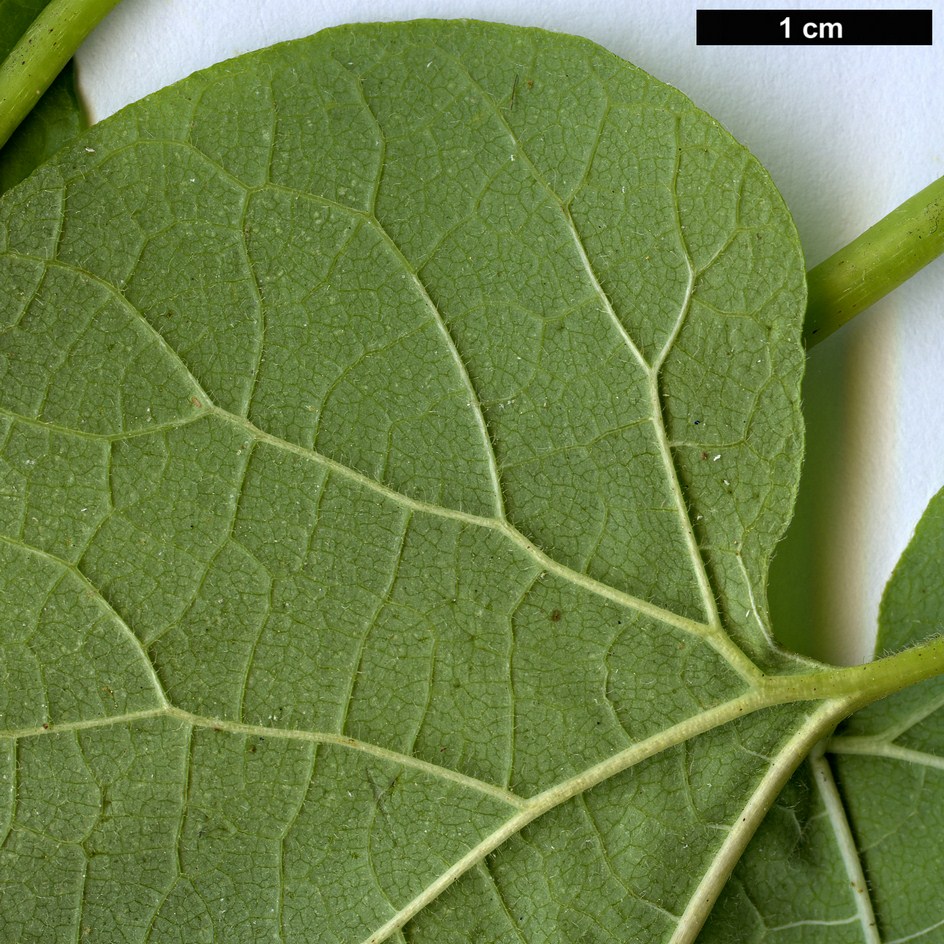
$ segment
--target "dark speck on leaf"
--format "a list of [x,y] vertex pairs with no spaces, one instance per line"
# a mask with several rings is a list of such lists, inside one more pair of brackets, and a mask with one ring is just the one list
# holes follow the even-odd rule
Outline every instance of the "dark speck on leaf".
[[558,609],[554,609],[551,613],[549,618],[553,622],[559,622],[562,617],[562,612]]

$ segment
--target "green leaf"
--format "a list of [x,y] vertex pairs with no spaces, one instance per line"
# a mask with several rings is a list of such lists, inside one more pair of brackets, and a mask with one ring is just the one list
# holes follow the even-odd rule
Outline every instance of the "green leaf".
[[219,65],[120,113],[48,163],[0,201],[0,495],[3,844],[0,848],[0,938],[19,941],[606,941],[691,941],[765,811],[803,755],[871,692],[869,680],[811,666],[774,648],[766,625],[765,582],[769,558],[790,514],[801,460],[803,261],[791,219],[765,171],[719,125],[680,94],[586,41],[505,26],[430,23],[342,28]]
[[[28,117],[0,150],[0,195],[22,180],[39,165],[67,143],[73,141],[88,123],[76,89],[74,67],[70,63],[47,90]],[[45,0],[0,0],[0,23],[4,24],[0,37],[0,62],[5,58],[28,27],[46,5]]]
[[[862,944],[912,940],[930,944],[944,940],[944,911],[940,892],[944,879],[940,842],[944,824],[944,680],[937,678],[922,683],[858,711],[791,781],[748,848],[699,941],[791,941]],[[885,590],[880,613],[878,654],[916,644],[944,629],[944,489],[932,499]]]

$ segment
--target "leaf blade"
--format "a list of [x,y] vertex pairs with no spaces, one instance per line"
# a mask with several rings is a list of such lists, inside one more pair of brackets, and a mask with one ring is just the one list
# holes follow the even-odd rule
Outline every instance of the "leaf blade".
[[[689,910],[702,870],[711,870],[746,807],[758,813],[798,752],[789,745],[824,727],[804,705],[776,708],[757,689],[760,672],[738,645],[764,664],[778,664],[764,630],[762,572],[796,486],[802,260],[781,199],[753,159],[680,95],[585,42],[491,26],[354,27],[224,64],[123,113],[11,193],[0,214],[9,288],[3,413],[11,468],[33,468],[54,437],[100,450],[82,479],[98,482],[94,522],[67,535],[69,558],[135,633],[170,706],[84,725],[54,716],[47,746],[27,749],[24,775],[43,777],[42,750],[91,797],[131,788],[153,760],[138,749],[138,771],[97,774],[78,760],[112,738],[167,738],[168,796],[158,868],[130,920],[143,936],[246,934],[252,922],[276,935],[352,940],[393,933],[416,912],[416,934],[441,935],[452,891],[489,885],[485,860],[498,844],[487,921],[509,934],[508,917],[536,893],[529,935],[571,933],[591,926],[585,889],[564,884],[569,861],[588,879],[615,862],[605,910],[618,925],[627,881],[654,935],[690,941],[701,915]],[[117,839],[103,810],[80,845],[86,855],[104,833],[135,863],[122,875],[109,858],[86,873],[83,907],[62,925],[110,928],[107,901],[126,881],[142,883],[148,860],[134,827]],[[279,794],[274,770],[257,767],[263,742],[291,757],[293,796],[252,836],[240,810]],[[40,546],[63,540],[51,523],[65,499],[23,507],[14,488],[7,528]],[[561,126],[562,114],[585,126],[584,89],[629,103],[598,115],[590,148]],[[728,481],[709,447],[744,455],[744,481]],[[563,823],[576,819],[585,846],[554,847]],[[549,865],[532,888],[532,831]],[[248,878],[245,849],[265,863],[259,889]],[[312,869],[312,850],[327,849],[334,876]],[[705,182],[719,183],[712,214],[698,204]],[[620,263],[631,263],[646,293],[621,279]],[[618,151],[642,127],[647,149]],[[581,78],[571,86],[553,82],[564,64]],[[606,242],[617,224],[637,242]],[[686,848],[686,870],[662,868]],[[655,853],[628,840],[642,828]],[[26,383],[8,365],[31,364]]]

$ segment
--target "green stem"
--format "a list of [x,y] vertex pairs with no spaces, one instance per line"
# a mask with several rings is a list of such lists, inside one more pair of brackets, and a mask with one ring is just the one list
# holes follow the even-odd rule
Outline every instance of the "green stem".
[[902,204],[849,244],[808,272],[808,304],[803,339],[808,348],[818,343],[863,310],[886,295],[944,252],[944,178],[943,176]]
[[763,684],[768,694],[774,694],[787,700],[820,700],[852,696],[858,701],[855,709],[917,683],[944,673],[944,635],[922,644],[863,665],[825,669],[798,675],[769,677]]
[[82,42],[119,0],[53,0],[43,10],[0,66],[0,147],[2,147],[69,60]]

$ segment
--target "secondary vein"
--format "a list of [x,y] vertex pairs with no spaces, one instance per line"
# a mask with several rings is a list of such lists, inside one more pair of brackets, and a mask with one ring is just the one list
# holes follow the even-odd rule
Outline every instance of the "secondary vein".
[[163,708],[169,707],[169,703],[162,684],[151,661],[147,655],[139,638],[103,595],[80,569],[70,562],[60,557],[4,535],[0,534],[0,542],[55,564],[62,568],[80,582],[88,593],[99,603],[119,628],[121,632],[129,641],[143,663],[156,697]]
[[[709,624],[719,631],[721,626],[717,605],[681,486],[675,461],[670,448],[664,420],[659,378],[662,363],[686,318],[694,292],[695,270],[686,250],[684,254],[689,274],[685,295],[668,341],[654,364],[649,364],[617,314],[611,299],[599,281],[569,207],[538,170],[521,144],[506,117],[461,61],[450,55],[451,60],[477,90],[516,149],[535,180],[560,210],[582,269],[595,295],[622,342],[649,380],[651,420],[671,496],[676,508],[684,541]],[[678,149],[676,149],[673,183],[675,218],[680,240],[684,249],[675,184],[678,171]]]
[[826,748],[830,753],[868,756],[901,761],[927,767],[944,770],[944,758],[931,753],[908,748],[877,738],[863,738],[848,736],[839,736],[830,739]]
[[[321,465],[332,472],[409,509],[469,525],[488,529],[502,534],[533,559],[544,569],[581,586],[593,593],[703,639],[716,646],[724,646],[729,660],[737,658],[734,654],[735,646],[728,640],[729,645],[718,639],[713,627],[700,623],[594,579],[551,558],[506,520],[469,513],[413,498],[318,452],[296,444],[262,430],[244,418],[217,407],[211,407],[207,412],[239,426],[256,439]],[[739,656],[735,669],[754,678],[760,676],[758,671],[738,649]]]
[[[464,359],[459,352],[454,338],[439,307],[433,300],[425,283],[393,237],[374,212],[370,212],[370,221],[397,260],[410,275],[416,292],[431,315],[463,385],[469,396],[468,404],[473,413],[486,456],[495,505],[495,513],[498,518],[505,519],[505,506],[495,447],[481,404],[481,399],[473,383]],[[356,82],[363,105],[374,124],[382,150],[386,150],[386,134],[364,90],[361,78],[356,76]],[[379,178],[373,196],[374,204],[380,183]],[[379,174],[383,174],[383,161],[381,160]]]

